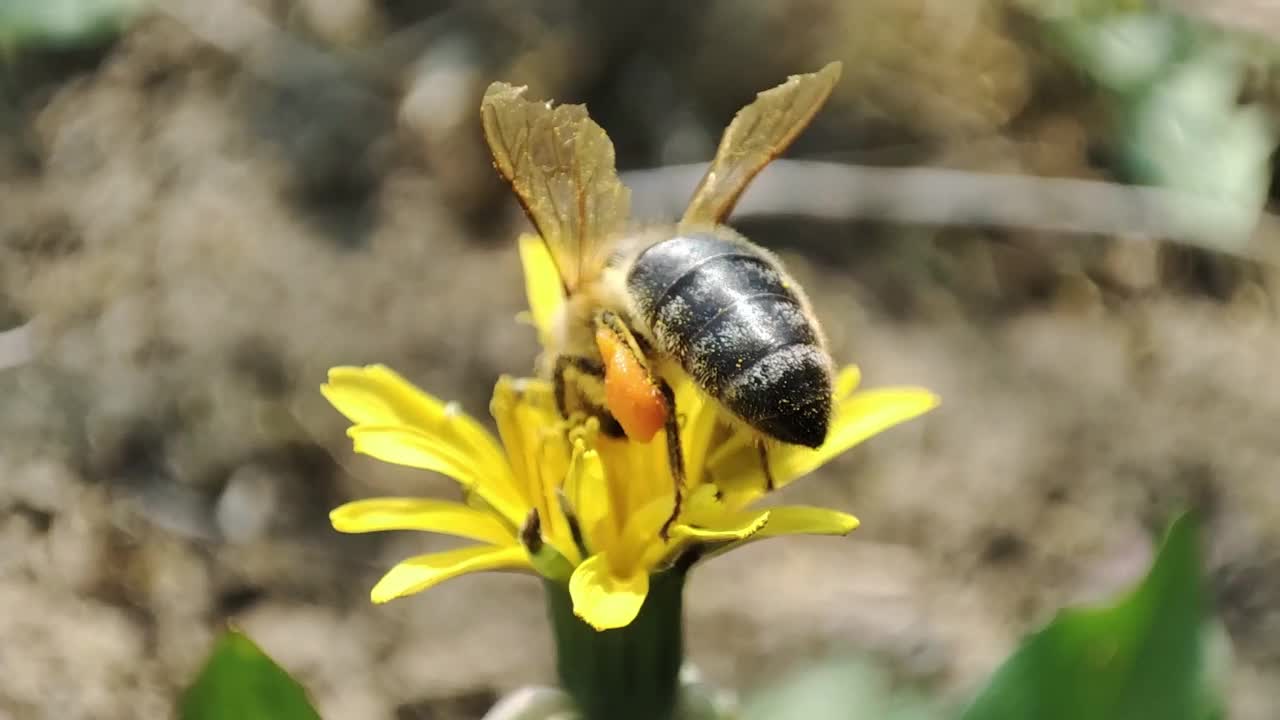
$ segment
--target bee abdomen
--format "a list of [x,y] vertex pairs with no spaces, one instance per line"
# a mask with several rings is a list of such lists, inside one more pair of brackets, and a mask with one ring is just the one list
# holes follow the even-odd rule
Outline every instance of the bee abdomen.
[[662,351],[671,354],[704,390],[721,400],[728,409],[759,430],[783,441],[813,446],[825,439],[830,409],[830,369],[816,329],[786,278],[769,260],[744,243],[737,243],[712,235],[690,235],[669,239],[650,248],[636,260],[628,281],[638,309]]
[[735,376],[727,383],[720,398],[726,407],[754,427],[772,437],[785,442],[816,448],[825,442],[832,410],[831,376],[825,352],[813,344],[798,344],[778,348]]

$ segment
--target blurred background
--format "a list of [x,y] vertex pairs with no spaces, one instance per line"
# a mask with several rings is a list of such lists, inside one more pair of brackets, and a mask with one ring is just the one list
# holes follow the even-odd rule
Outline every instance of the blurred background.
[[856,512],[864,524],[851,538],[767,542],[708,563],[689,586],[689,653],[713,683],[748,688],[838,648],[868,652],[895,675],[962,698],[1031,630],[1063,605],[1109,598],[1146,570],[1154,533],[1182,506],[1205,513],[1214,605],[1232,640],[1231,718],[1275,718],[1280,711],[1280,335],[1271,160],[1280,100],[1280,14],[1270,3],[1236,0],[1208,4],[1030,0],[472,1],[332,0],[4,0],[0,7],[0,683],[0,716],[19,718],[164,718],[228,620],[246,631],[311,690],[325,718],[477,719],[501,692],[554,677],[540,584],[521,576],[473,575],[383,607],[369,605],[368,588],[395,561],[448,543],[427,535],[339,536],[328,527],[329,507],[369,495],[452,494],[450,481],[353,456],[340,417],[317,393],[328,366],[382,362],[487,421],[488,395],[499,373],[528,374],[536,351],[532,330],[514,320],[525,304],[514,239],[528,225],[490,165],[476,111],[489,81],[529,84],[532,97],[584,103],[610,135],[639,210],[648,217],[675,217],[734,111],[787,76],[843,60],[845,77],[813,125],[748,194],[732,224],[781,256],[812,297],[839,361],[861,364],[867,385],[922,384],[944,397],[940,410],[877,438],[787,493]]

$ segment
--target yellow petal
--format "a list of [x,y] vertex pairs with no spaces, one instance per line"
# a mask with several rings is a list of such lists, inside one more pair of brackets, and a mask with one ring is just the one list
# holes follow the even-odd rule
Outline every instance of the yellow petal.
[[783,535],[847,535],[859,526],[860,522],[855,516],[827,508],[804,506],[779,506],[770,508],[768,523],[750,538],[754,540]]
[[665,431],[660,431],[649,443],[642,443],[599,436],[596,440],[596,448],[604,464],[610,504],[610,513],[617,518],[631,517],[656,500],[665,500],[669,509],[675,492],[675,486],[669,466]]
[[321,392],[335,408],[355,424],[363,424],[384,426],[407,425],[429,434],[441,435],[446,439],[466,446],[471,453],[484,457],[484,462],[493,463],[503,458],[501,450],[492,436],[473,418],[459,411],[455,404],[447,403],[421,390],[384,364],[364,367],[336,367],[329,370],[328,383],[321,386]]
[[390,463],[425,469],[440,473],[456,480],[467,490],[474,493],[516,526],[523,521],[523,505],[507,491],[510,471],[505,462],[499,466],[486,466],[482,458],[471,455],[464,449],[407,426],[376,426],[358,425],[347,430],[356,451]]
[[677,524],[672,528],[672,539],[685,539],[701,542],[722,542],[743,540],[756,534],[771,523],[771,510],[753,512],[743,512],[725,513],[701,525],[696,526]]
[[556,547],[575,565],[582,559],[566,512],[568,504],[564,488],[570,465],[571,452],[562,433],[539,424],[534,431],[536,440],[533,445],[534,456],[532,469],[538,479],[537,484],[541,491],[538,508],[543,521],[542,530],[545,539]]
[[588,549],[595,551],[611,543],[618,534],[617,526],[606,522],[610,517],[610,502],[604,467],[597,452],[593,450],[587,450],[583,441],[575,441],[574,451],[566,481],[565,490],[583,531]]
[[555,409],[553,392],[549,383],[501,376],[495,386],[490,405],[490,411],[495,420],[512,472],[512,488],[527,505],[544,510],[545,495],[541,486],[541,467],[540,446],[554,435],[552,430],[560,420]]
[[676,396],[676,406],[684,418],[679,434],[685,463],[687,488],[697,488],[703,481],[703,474],[718,420],[719,408],[718,404],[697,387],[695,383],[681,371],[669,372]]
[[679,520],[672,528],[672,545],[665,554],[670,556],[692,543],[714,544],[742,540],[759,532],[769,522],[770,510],[742,511],[736,509],[742,505],[731,505],[721,500],[716,487],[705,485],[698,488],[687,498]]
[[445,417],[439,431],[447,437],[452,438],[465,447],[487,467],[506,466],[506,455],[497,441],[480,423],[470,416],[462,412],[456,403],[448,403],[445,408]]
[[479,486],[482,478],[481,469],[476,467],[476,461],[460,448],[408,426],[388,426],[358,425],[348,429],[348,436],[352,438],[355,451],[390,463],[434,471],[454,479],[467,488]]
[[836,378],[834,390],[834,395],[837,405],[855,391],[860,383],[861,377],[860,369],[855,365],[848,365],[841,368]]
[[647,572],[639,572],[627,577],[620,578],[613,575],[605,554],[595,554],[576,568],[569,582],[569,589],[573,602],[575,614],[597,630],[607,630],[626,626],[638,615],[648,592],[649,579]]
[[555,407],[554,390],[548,382],[502,376],[495,386],[490,407],[509,460],[511,494],[519,499],[524,508],[536,510],[541,526],[542,538],[575,564],[580,558],[572,530],[562,506],[562,492],[569,469],[571,450],[564,438],[564,425]]
[[371,590],[371,600],[375,603],[382,603],[426,590],[446,580],[472,572],[511,569],[531,568],[527,555],[521,546],[502,546],[480,545],[413,557],[394,566]]
[[840,402],[836,409],[830,434],[823,446],[815,450],[788,446],[779,461],[772,466],[778,488],[784,486],[795,479],[811,472],[827,462],[867,439],[896,425],[924,414],[939,404],[938,396],[927,390],[915,388],[882,388],[857,392]]
[[[716,445],[715,449],[704,453],[705,466],[719,470],[716,474],[721,478],[739,475],[743,470],[763,481],[763,475],[759,471],[758,452],[755,447],[756,435],[748,429],[736,425],[733,433],[726,439]],[[855,365],[846,365],[840,369],[834,382],[833,395],[837,413],[842,402],[855,392],[861,381],[860,369]],[[716,416],[719,409],[714,402],[706,402],[707,413],[712,416]],[[735,478],[736,483],[741,485],[741,478]],[[723,471],[732,467],[732,473]],[[750,484],[756,485],[754,477]],[[691,454],[686,450],[687,457]]]
[[444,402],[419,390],[397,373],[382,364],[362,367],[343,366],[331,368],[328,373],[328,382],[321,386],[321,392],[335,408],[352,422],[382,425],[409,424],[428,427],[437,423],[443,414]]
[[562,281],[551,254],[540,236],[533,234],[524,234],[518,240],[520,257],[524,273],[526,292],[531,318],[538,331],[543,347],[547,346],[555,318],[564,302],[564,295]]
[[786,535],[831,535],[840,536],[848,534],[858,527],[859,522],[857,518],[849,514],[825,508],[804,506],[780,506],[771,508],[768,522],[756,532],[739,541],[732,541],[712,549],[704,554],[706,558],[714,557],[747,544],[768,538]]
[[671,518],[674,507],[674,495],[670,492],[655,497],[648,503],[632,512],[626,519],[626,523],[616,547],[609,548],[614,569],[625,574],[634,569],[649,570],[645,563],[655,558],[655,552],[665,544],[661,538],[661,529]]
[[725,511],[719,499],[719,491],[717,487],[712,485],[702,485],[694,490],[684,498],[680,516],[681,522],[685,524],[702,525],[713,522],[716,517]]
[[[770,446],[769,457],[776,490],[811,472],[865,440],[893,426],[923,414],[938,405],[939,398],[930,391],[916,388],[884,388],[856,392],[837,403],[834,413],[833,424],[826,443],[816,450],[798,446],[775,444]],[[732,438],[713,453],[707,462],[711,480],[722,493],[724,505],[738,510],[765,494],[765,482],[758,453],[745,433]],[[842,374],[843,382],[850,382],[857,369],[851,366]]]
[[399,530],[423,531],[448,534],[497,545],[508,545],[517,542],[513,532],[492,514],[457,503],[439,500],[414,498],[373,498],[347,503],[331,511],[330,519],[335,530],[348,533],[358,533]]

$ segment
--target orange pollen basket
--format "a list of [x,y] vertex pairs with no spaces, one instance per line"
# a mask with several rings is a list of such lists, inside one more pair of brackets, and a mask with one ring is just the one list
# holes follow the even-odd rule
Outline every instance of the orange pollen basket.
[[596,343],[604,361],[606,402],[608,409],[621,426],[628,437],[634,441],[647,442],[664,426],[668,413],[667,404],[659,388],[649,373],[624,340],[605,327],[596,331]]

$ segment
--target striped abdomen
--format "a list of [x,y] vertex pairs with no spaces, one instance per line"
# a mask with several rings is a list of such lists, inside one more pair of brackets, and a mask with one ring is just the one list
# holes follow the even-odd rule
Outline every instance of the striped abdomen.
[[756,430],[782,441],[817,448],[825,439],[830,419],[832,384],[829,361],[818,332],[791,283],[773,261],[759,249],[725,231],[725,236],[708,232],[690,232],[653,244],[637,257],[627,275],[627,286],[639,320],[647,325],[660,350],[675,358],[700,386]]

